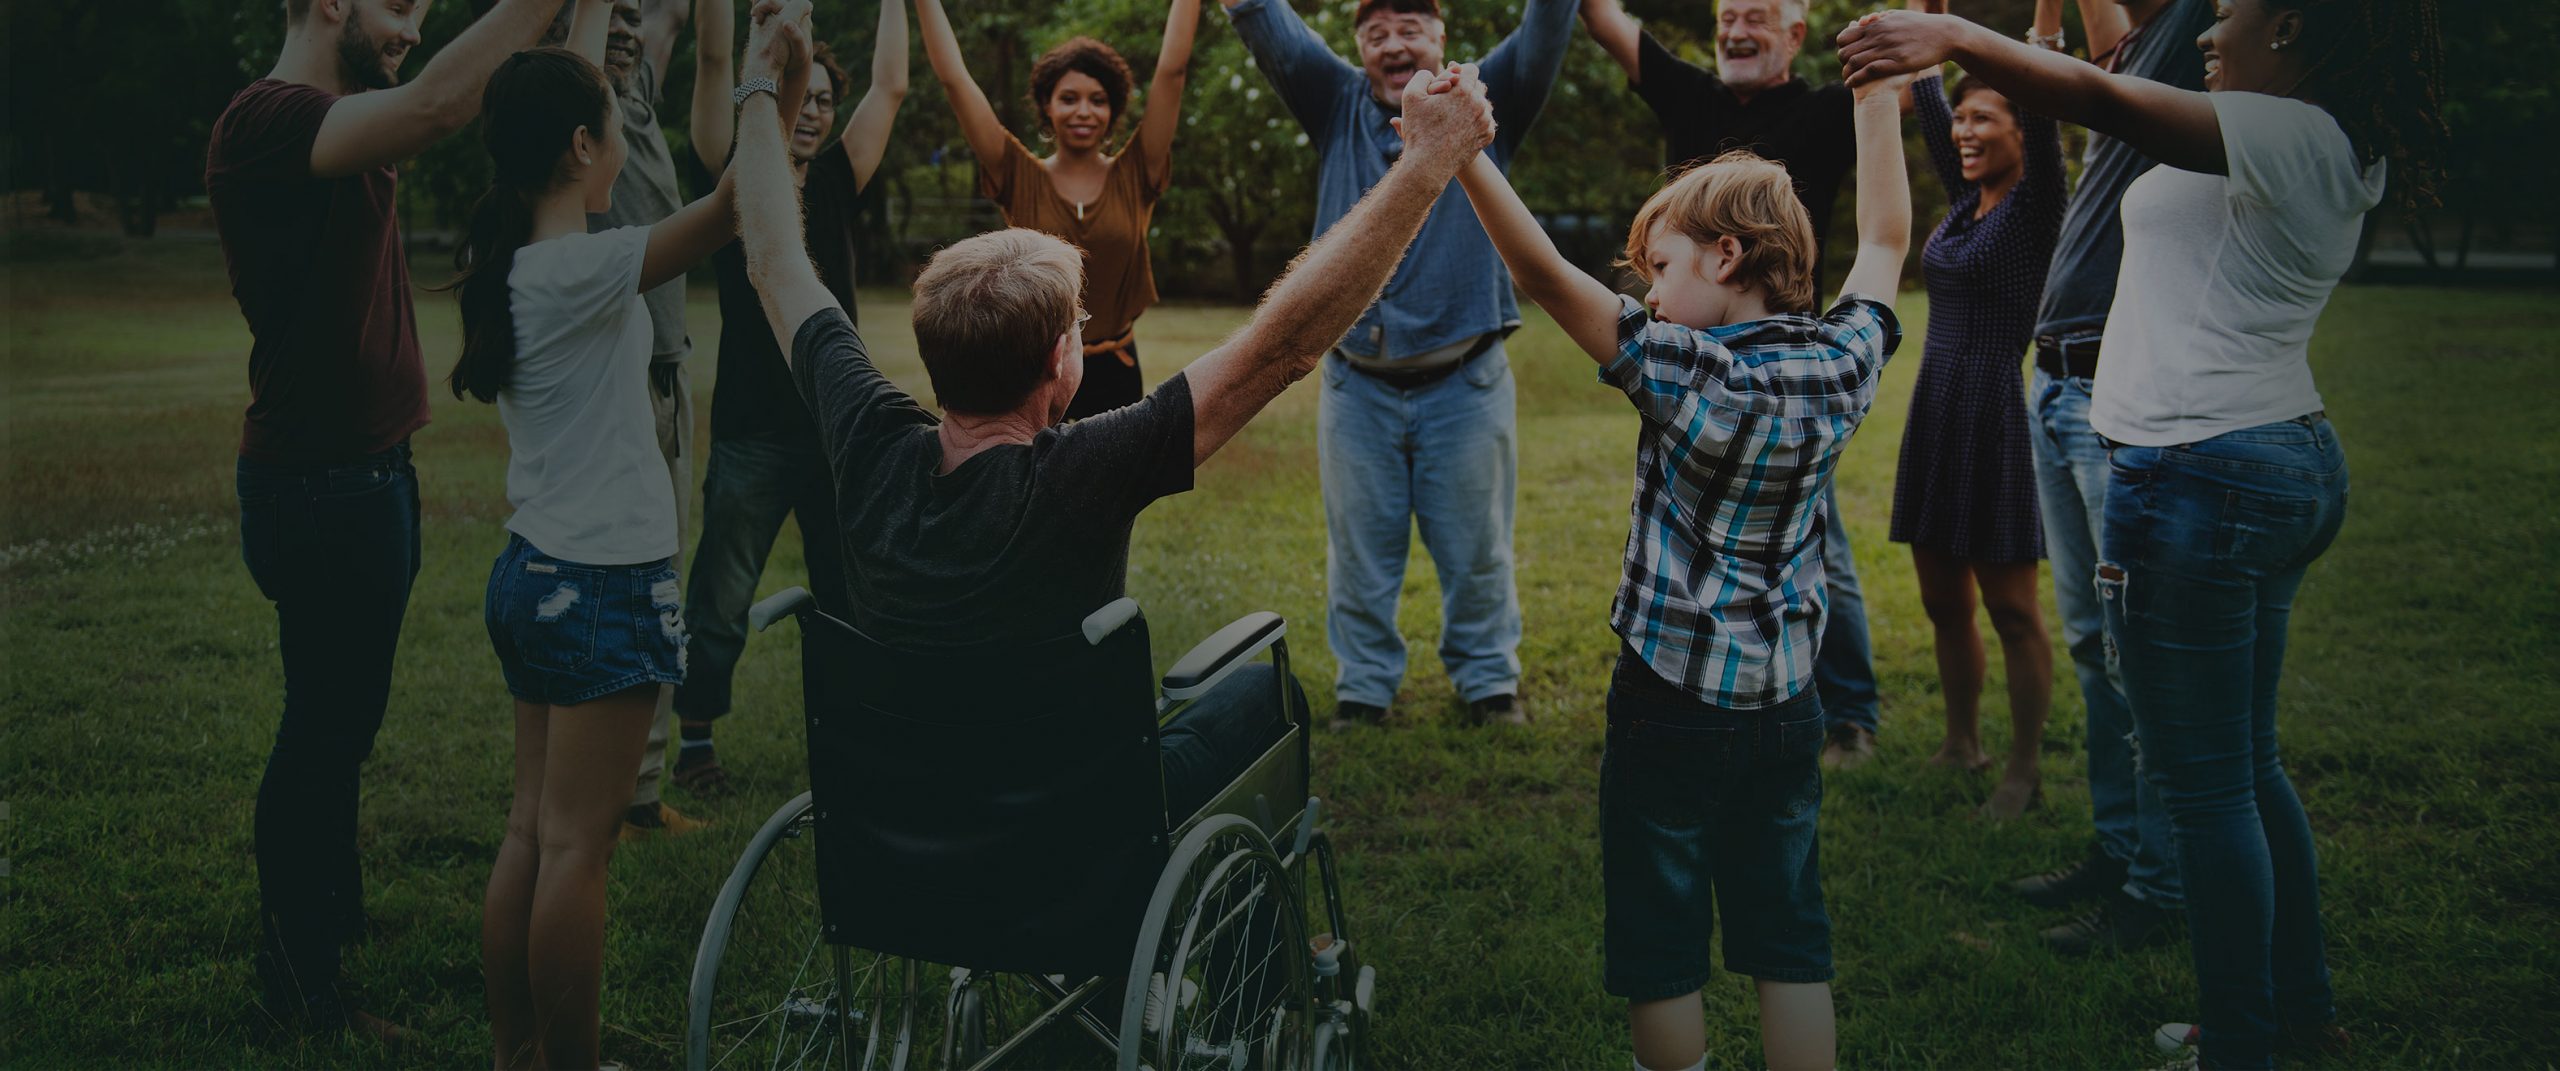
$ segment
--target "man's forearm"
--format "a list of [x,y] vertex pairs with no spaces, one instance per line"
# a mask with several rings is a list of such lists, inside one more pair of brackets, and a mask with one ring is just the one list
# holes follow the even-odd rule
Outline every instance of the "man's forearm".
[[1431,167],[1409,155],[1392,167],[1384,178],[1319,240],[1299,255],[1261,304],[1247,329],[1259,363],[1283,368],[1292,382],[1307,373],[1368,307],[1399,264],[1406,249],[1450,179],[1446,167]]
[[[458,129],[477,116],[489,77],[509,55],[533,47],[552,24],[564,0],[504,0],[477,19],[421,69],[410,86],[428,100],[432,115]],[[603,3],[607,0],[565,0],[580,5]]]
[[741,109],[736,122],[736,149],[732,158],[738,226],[751,284],[761,293],[768,293],[780,274],[809,268],[809,258],[803,241],[802,208],[784,142],[779,112],[771,94],[757,94]]

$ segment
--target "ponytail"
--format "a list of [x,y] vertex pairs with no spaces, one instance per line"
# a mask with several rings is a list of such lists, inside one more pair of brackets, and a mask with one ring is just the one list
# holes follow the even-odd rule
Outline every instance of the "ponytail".
[[510,279],[516,253],[531,240],[536,202],[556,185],[563,160],[579,127],[601,138],[613,120],[610,87],[598,67],[572,51],[554,47],[518,52],[497,66],[484,90],[481,121],[483,140],[494,166],[493,183],[474,206],[466,236],[455,256],[456,277],[441,289],[458,290],[463,324],[463,350],[448,380],[454,395],[492,403],[508,387],[517,354]]
[[449,288],[458,290],[463,326],[463,350],[448,379],[456,399],[469,395],[483,402],[493,402],[510,381],[516,347],[509,281],[516,252],[530,240],[533,224],[532,196],[501,181],[494,184],[475,204],[466,237],[454,256],[457,275]]

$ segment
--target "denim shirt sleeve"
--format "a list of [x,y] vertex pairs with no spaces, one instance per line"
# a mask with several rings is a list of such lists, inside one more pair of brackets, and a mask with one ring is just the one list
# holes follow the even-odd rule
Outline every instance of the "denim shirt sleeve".
[[1480,65],[1480,76],[1486,84],[1497,122],[1496,159],[1505,161],[1518,146],[1542,110],[1561,71],[1578,12],[1576,0],[1529,0],[1521,24],[1489,53]]
[[1240,39],[1320,153],[1327,143],[1345,84],[1362,80],[1361,70],[1337,56],[1300,18],[1287,0],[1243,0],[1225,10]]

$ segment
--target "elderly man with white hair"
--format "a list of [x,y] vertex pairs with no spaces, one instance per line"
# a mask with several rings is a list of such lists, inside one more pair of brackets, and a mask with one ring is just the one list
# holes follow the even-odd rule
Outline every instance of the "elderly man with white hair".
[[[1124,591],[1129,537],[1137,515],[1154,500],[1190,489],[1194,471],[1291,383],[1307,375],[1386,282],[1433,205],[1463,165],[1494,140],[1494,114],[1472,69],[1410,80],[1401,124],[1407,151],[1342,225],[1304,252],[1243,329],[1133,404],[1061,426],[1082,377],[1082,256],[1050,235],[1016,228],[967,239],[936,253],[916,282],[913,315],[917,343],[943,414],[939,419],[877,371],[850,320],[810,267],[772,84],[740,85],[736,157],[739,224],[751,281],[815,418],[835,482],[855,627],[893,646],[930,649],[1061,636]],[[1284,728],[1268,666],[1258,674],[1235,673],[1163,730],[1167,808],[1176,815],[1192,811]],[[799,20],[808,0],[762,0],[756,16]]]
[[[1707,161],[1730,149],[1746,149],[1785,166],[1813,223],[1817,255],[1814,293],[1825,294],[1819,257],[1827,242],[1837,193],[1856,163],[1851,91],[1838,82],[1814,86],[1791,71],[1807,35],[1804,0],[1718,0],[1714,70],[1685,61],[1661,44],[1614,0],[1581,0],[1581,16],[1594,38],[1628,74],[1630,86],[1655,112],[1664,133],[1668,166]],[[1838,512],[1836,489],[1826,488],[1823,501],[1824,558],[1829,614],[1819,642],[1815,678],[1831,738],[1823,754],[1824,764],[1847,769],[1874,755],[1880,701],[1864,608],[1847,531]]]

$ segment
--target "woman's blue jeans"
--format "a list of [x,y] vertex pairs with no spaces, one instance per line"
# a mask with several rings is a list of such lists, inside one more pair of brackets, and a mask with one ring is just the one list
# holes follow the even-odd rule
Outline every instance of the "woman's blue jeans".
[[2343,451],[2328,421],[2316,414],[2171,447],[2113,446],[2097,584],[2144,753],[2143,774],[2158,787],[2168,812],[2186,897],[2203,1014],[2203,1061],[2211,1067],[2268,1067],[2280,1025],[2324,1025],[2335,1016],[2325,955],[2313,834],[2280,758],[2274,716],[2291,609],[2309,566],[2333,541],[2343,521],[2349,483]]

